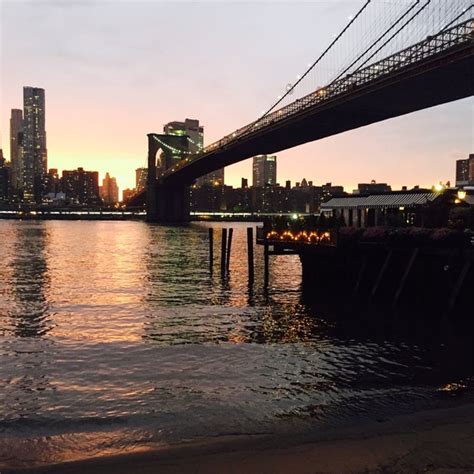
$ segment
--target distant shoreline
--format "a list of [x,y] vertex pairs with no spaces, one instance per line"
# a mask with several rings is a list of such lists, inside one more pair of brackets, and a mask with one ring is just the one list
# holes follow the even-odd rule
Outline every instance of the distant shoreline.
[[[63,211],[43,212],[26,213],[22,214],[16,211],[0,211],[0,220],[35,221],[44,221],[48,220],[63,221],[145,221],[147,216],[143,213],[138,213],[123,211]],[[249,215],[243,216],[224,213],[223,215],[212,215],[204,213],[197,215],[191,216],[190,222],[261,222],[265,216],[253,215]]]

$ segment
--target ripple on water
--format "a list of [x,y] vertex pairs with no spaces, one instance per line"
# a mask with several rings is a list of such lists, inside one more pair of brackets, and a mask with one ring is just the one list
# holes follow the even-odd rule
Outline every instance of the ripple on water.
[[441,394],[456,392],[441,387],[473,387],[457,357],[451,366],[445,365],[450,347],[442,333],[397,332],[397,328],[354,320],[344,324],[302,303],[300,262],[297,257],[272,257],[269,289],[263,289],[263,257],[260,248],[256,248],[256,285],[248,289],[246,261],[246,224],[226,224],[235,228],[229,279],[221,280],[216,237],[214,272],[209,273],[207,225],[194,225],[184,228],[168,228],[136,222],[36,222],[0,221],[2,256],[0,278],[0,465],[28,464],[115,453],[170,444],[199,437],[244,433],[271,433],[283,430],[316,429],[428,406]]

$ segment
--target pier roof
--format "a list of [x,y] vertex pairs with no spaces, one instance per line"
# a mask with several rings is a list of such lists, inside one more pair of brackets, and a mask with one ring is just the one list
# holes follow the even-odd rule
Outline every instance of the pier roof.
[[435,200],[441,194],[436,192],[424,192],[422,193],[394,193],[363,196],[353,196],[333,198],[327,202],[321,205],[321,211],[328,210],[348,208],[358,209],[377,208],[413,207],[426,204]]

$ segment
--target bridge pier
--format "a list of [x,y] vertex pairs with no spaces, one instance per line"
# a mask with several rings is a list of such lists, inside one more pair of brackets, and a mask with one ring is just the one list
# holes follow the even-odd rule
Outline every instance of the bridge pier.
[[187,223],[190,219],[189,187],[184,185],[175,184],[171,185],[158,182],[155,188],[156,204],[156,211],[154,215],[147,214],[147,220],[150,222],[154,222],[174,224],[180,224]]
[[184,185],[171,185],[160,182],[160,180],[155,180],[152,193],[147,193],[147,197],[150,196],[147,200],[147,222],[152,222],[168,224],[178,224],[187,223],[190,219],[189,187]]
[[190,219],[189,187],[184,184],[175,183],[171,184],[157,177],[156,156],[160,146],[153,138],[153,134],[148,134],[148,165],[147,188],[147,222],[152,222],[172,224],[180,224],[188,222]]

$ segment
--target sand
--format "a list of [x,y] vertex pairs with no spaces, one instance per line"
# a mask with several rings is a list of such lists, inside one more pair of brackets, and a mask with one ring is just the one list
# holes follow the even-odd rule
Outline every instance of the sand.
[[41,467],[17,470],[2,470],[1,474],[17,473],[92,474],[153,473],[157,474],[250,473],[262,474],[297,473],[305,474],[326,473],[430,473],[435,474],[474,473],[474,403],[450,408],[433,410],[398,417],[381,422],[334,431],[325,439],[316,440],[284,438],[242,437],[211,442],[189,444],[171,449],[86,460]]

